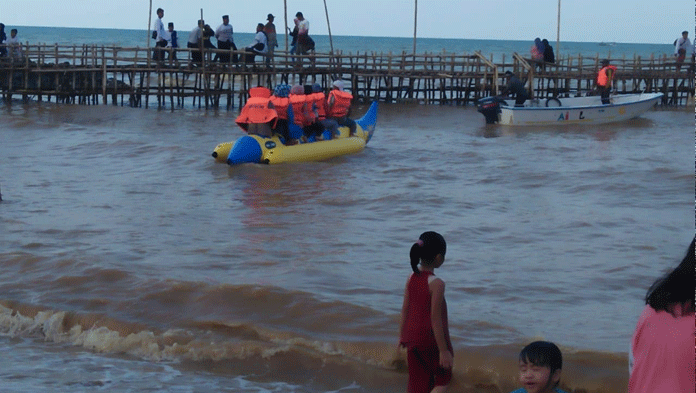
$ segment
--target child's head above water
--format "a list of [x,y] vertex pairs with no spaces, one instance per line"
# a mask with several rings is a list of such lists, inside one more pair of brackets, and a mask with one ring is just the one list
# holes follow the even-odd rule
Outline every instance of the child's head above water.
[[521,350],[519,357],[519,373],[520,381],[528,393],[551,393],[555,387],[559,384],[562,366],[562,355],[560,350],[554,343],[543,341],[537,341],[529,344]]

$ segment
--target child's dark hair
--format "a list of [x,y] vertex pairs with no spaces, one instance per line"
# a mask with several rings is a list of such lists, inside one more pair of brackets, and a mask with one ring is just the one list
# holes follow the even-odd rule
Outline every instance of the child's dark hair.
[[545,341],[536,341],[529,344],[523,348],[519,355],[519,361],[526,363],[530,363],[536,366],[550,368],[550,377],[557,370],[562,369],[562,355],[560,350],[554,343]]
[[673,305],[686,303],[690,311],[694,311],[695,293],[696,289],[695,272],[695,237],[691,242],[686,254],[682,260],[679,266],[666,275],[660,278],[654,282],[647,292],[645,300],[647,304],[657,311],[667,311],[674,314],[672,308]]
[[418,264],[422,261],[427,264],[433,262],[436,256],[440,254],[444,257],[446,250],[446,243],[444,237],[438,233],[431,231],[421,234],[418,241],[412,245],[410,252],[411,267],[415,273],[419,273]]

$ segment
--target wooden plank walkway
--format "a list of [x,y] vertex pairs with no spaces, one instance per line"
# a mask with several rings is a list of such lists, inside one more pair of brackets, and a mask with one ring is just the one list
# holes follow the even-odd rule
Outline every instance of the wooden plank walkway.
[[[283,52],[277,52],[272,66],[267,67],[259,56],[255,65],[211,62],[216,50],[206,50],[202,64],[192,65],[189,60],[191,49],[177,49],[177,60],[151,61],[152,49],[93,46],[28,45],[23,46],[24,58],[17,59],[0,58],[0,95],[10,102],[16,95],[25,100],[44,100],[87,105],[108,104],[141,107],[228,109],[243,106],[250,87],[261,86],[272,88],[279,83],[298,84],[318,83],[328,91],[333,80],[340,78],[346,81],[347,89],[361,101],[410,102],[425,104],[469,105],[480,98],[498,94],[505,82],[504,73],[509,70],[528,80],[533,96],[540,99],[583,94],[593,89],[600,57],[563,56],[554,64],[538,65],[515,53],[497,62],[479,52],[470,54],[428,53],[416,54],[366,53],[314,53],[304,56],[293,56]],[[663,105],[693,105],[694,87],[694,68],[692,63],[686,63],[679,69],[673,57],[659,56],[609,59],[618,68],[615,83],[616,93],[649,92],[664,92]]]

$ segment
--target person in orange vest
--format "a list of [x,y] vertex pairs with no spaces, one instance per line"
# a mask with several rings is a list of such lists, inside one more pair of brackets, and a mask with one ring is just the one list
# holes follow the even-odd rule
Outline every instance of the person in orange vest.
[[294,85],[291,89],[289,97],[293,115],[293,122],[295,124],[303,129],[302,141],[305,142],[314,134],[314,132],[311,126],[317,117],[316,109],[308,95],[305,95],[305,88],[301,85]]
[[243,130],[250,134],[255,134],[269,139],[272,135],[272,129],[275,128],[278,117],[278,115],[271,101],[271,91],[264,87],[256,87],[249,90],[249,98],[235,121]]
[[332,85],[333,88],[329,94],[327,101],[327,119],[331,119],[336,121],[338,125],[349,127],[351,137],[356,134],[356,123],[348,117],[350,113],[351,104],[353,97],[351,94],[344,91],[344,85],[342,80],[335,80]]
[[311,87],[311,93],[309,96],[317,111],[317,118],[314,124],[311,126],[318,141],[323,139],[324,130],[328,130],[333,137],[339,135],[338,128],[338,124],[335,120],[327,118],[327,99],[321,87],[318,83],[314,83]]
[[286,145],[293,145],[298,143],[298,140],[290,135],[290,131],[288,125],[288,108],[290,104],[289,94],[292,86],[285,84],[279,84],[274,89],[273,94],[270,99],[278,115],[278,119],[274,131],[284,139]]
[[605,59],[601,61],[602,68],[599,70],[596,82],[596,86],[601,96],[602,104],[610,104],[610,100],[609,98],[613,84],[613,80],[617,67],[610,64],[609,60]]

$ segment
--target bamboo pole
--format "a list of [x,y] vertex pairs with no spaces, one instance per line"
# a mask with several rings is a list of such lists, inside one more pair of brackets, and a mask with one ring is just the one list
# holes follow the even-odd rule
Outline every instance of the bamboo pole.
[[[152,0],[150,0],[149,3],[148,24],[147,33],[147,65],[148,71],[149,70],[151,66],[150,45],[150,30],[151,26],[152,4]],[[146,78],[147,83],[146,108],[148,107],[149,88],[150,82],[150,72],[148,72]]]
[[418,2],[419,1],[415,0],[414,17],[414,32],[413,45],[414,63],[415,61],[416,47],[417,27],[417,18]]
[[560,25],[561,5],[561,0],[558,0],[558,7],[557,26],[557,30],[556,51],[556,58],[560,58]]
[[324,0],[325,13],[327,21],[328,32],[330,41],[330,54],[333,55],[334,49],[333,50],[332,36],[328,11],[326,0]]
[[285,50],[287,53],[289,48],[288,37],[288,27],[287,8],[287,0],[284,0],[284,19],[285,27],[284,31],[285,35]]

